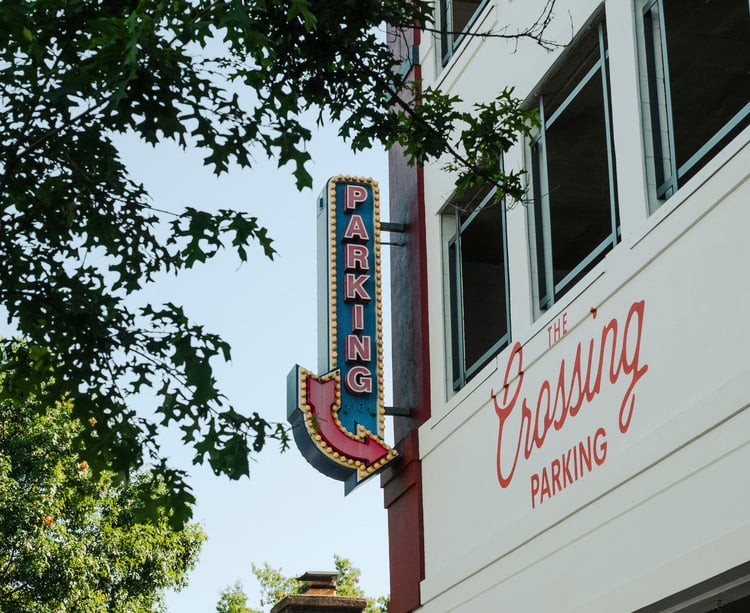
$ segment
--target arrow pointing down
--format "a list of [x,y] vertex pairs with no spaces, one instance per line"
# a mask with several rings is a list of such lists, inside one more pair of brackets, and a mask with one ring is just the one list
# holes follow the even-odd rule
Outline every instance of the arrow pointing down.
[[317,428],[323,440],[335,450],[347,458],[361,461],[368,466],[373,464],[388,454],[389,448],[385,446],[370,434],[365,434],[364,440],[360,440],[338,426],[333,412],[337,409],[337,379],[322,381],[313,376],[308,376],[306,381],[307,387],[307,401],[312,413],[317,421]]

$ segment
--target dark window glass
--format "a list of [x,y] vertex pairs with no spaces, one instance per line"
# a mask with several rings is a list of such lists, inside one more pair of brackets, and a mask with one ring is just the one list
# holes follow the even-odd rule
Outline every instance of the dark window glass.
[[461,41],[463,35],[471,26],[473,20],[480,9],[486,2],[486,0],[440,0],[441,48],[443,66],[447,63]]
[[536,251],[539,309],[548,308],[616,244],[619,225],[614,184],[614,154],[612,146],[604,27],[593,26],[569,53],[566,59],[542,86],[540,113],[543,118],[539,136],[532,145],[532,169],[534,191],[533,222],[533,241]]
[[461,269],[462,275],[465,361],[467,365],[476,364],[507,332],[507,319],[505,281],[505,263],[502,232],[501,205],[496,204],[484,208],[461,233]]
[[461,202],[454,202],[451,210],[457,230],[455,235],[450,239],[448,248],[449,292],[451,323],[452,376],[454,389],[461,389],[468,379],[509,342],[509,303],[504,204],[492,202],[491,194],[484,194],[481,198],[465,199]]
[[481,0],[453,0],[451,3],[453,12],[452,29],[454,33],[464,32],[467,29],[474,14],[482,3]]
[[666,199],[694,174],[721,148],[750,123],[750,10],[747,0],[653,0],[646,5],[644,20],[649,82],[649,95],[659,198]]
[[549,190],[553,281],[557,285],[576,268],[600,243],[608,238],[612,232],[607,144],[601,76],[598,72],[583,88],[546,133],[548,186]]

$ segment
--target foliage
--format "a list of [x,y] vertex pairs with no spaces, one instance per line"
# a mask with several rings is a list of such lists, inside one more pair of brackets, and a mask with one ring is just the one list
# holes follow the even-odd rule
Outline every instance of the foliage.
[[362,598],[366,598],[367,605],[363,613],[387,613],[389,600],[388,596],[380,596],[376,598],[367,597],[359,584],[361,573],[360,569],[353,566],[351,562],[346,558],[334,554],[334,560],[336,569],[341,575],[337,582],[337,594],[344,596]]
[[[521,137],[531,135],[538,122],[535,110],[523,109],[520,99],[513,97],[513,89],[505,89],[491,102],[474,104],[470,111],[461,110],[461,99],[432,88],[421,89],[420,83],[413,83],[411,89],[420,103],[413,107],[401,109],[397,115],[403,128],[397,139],[410,161],[422,163],[443,156],[448,156],[444,168],[455,175],[456,192],[459,196],[473,188],[496,186],[495,201],[499,202],[506,196],[515,201],[523,200],[524,194],[521,171],[505,172],[500,160]],[[445,132],[435,131],[433,127],[442,123],[447,129],[449,134],[456,134],[454,143]]]
[[[64,395],[72,400],[75,415],[83,422],[94,416],[98,425],[79,434],[87,458],[95,472],[110,467],[121,474],[148,461],[164,483],[175,527],[187,520],[194,500],[183,473],[166,465],[157,437],[163,427],[176,426],[195,451],[194,462],[208,462],[216,473],[238,478],[249,473],[248,455],[274,437],[285,447],[289,436],[282,425],[268,422],[257,413],[233,407],[221,393],[213,372],[216,360],[230,360],[230,344],[191,321],[179,304],[139,304],[139,291],[165,273],[175,274],[205,261],[226,247],[244,262],[253,243],[269,258],[275,254],[271,238],[252,213],[237,209],[164,211],[152,203],[144,187],[132,180],[118,150],[118,134],[134,134],[148,144],[170,141],[202,151],[205,163],[218,175],[234,167],[250,167],[257,152],[291,166],[298,188],[311,186],[306,147],[315,124],[334,121],[355,150],[379,141],[387,145],[404,144],[413,163],[450,155],[460,175],[476,175],[510,193],[516,188],[489,160],[496,154],[476,139],[525,125],[517,103],[488,105],[469,113],[443,113],[445,103],[456,108],[461,102],[405,85],[395,68],[400,63],[376,28],[387,22],[397,33],[417,22],[429,28],[433,2],[426,0],[132,0],[3,0],[0,4],[0,259],[0,304],[25,344],[4,341],[11,359],[5,364],[0,399],[18,402],[33,392],[44,406]],[[152,405],[136,414],[130,398],[143,389],[154,393]],[[465,127],[477,137],[457,136]]]
[[289,595],[298,594],[302,591],[304,585],[295,578],[284,575],[281,569],[274,569],[266,562],[261,566],[251,565],[252,572],[260,586],[260,594],[259,603],[261,608],[265,607],[269,609],[282,599]]
[[[260,586],[259,605],[261,609],[270,610],[274,605],[287,596],[301,593],[305,584],[296,579],[285,575],[281,569],[274,569],[267,562],[261,566],[252,565],[252,572]],[[336,591],[339,596],[365,598],[367,603],[364,613],[386,613],[389,599],[383,595],[377,598],[366,597],[359,584],[361,573],[360,569],[353,566],[349,559],[334,555],[335,566],[340,575],[336,585]],[[223,591],[217,606],[217,613],[260,613],[247,607],[247,597],[240,583],[237,583]]]
[[129,613],[160,610],[163,590],[184,588],[187,572],[195,565],[204,536],[198,526],[189,524],[179,530],[171,529],[168,520],[169,511],[161,506],[155,515],[146,517],[147,502],[164,497],[166,487],[161,480],[147,473],[133,474],[128,481],[119,481],[109,471],[94,475],[85,459],[76,452],[74,440],[83,427],[71,417],[70,401],[57,402],[42,410],[32,398],[23,406],[15,406],[7,401],[0,402],[0,610],[6,613],[40,613],[64,611],[116,612]]
[[227,588],[221,592],[219,600],[216,606],[217,613],[258,613],[254,610],[247,607],[247,597],[243,589],[241,582],[237,581],[234,585]]

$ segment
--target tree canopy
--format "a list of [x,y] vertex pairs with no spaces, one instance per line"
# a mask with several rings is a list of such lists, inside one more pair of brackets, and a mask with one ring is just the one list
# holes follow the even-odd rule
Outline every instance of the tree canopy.
[[[6,613],[50,613],[60,611],[76,611],[136,613],[154,611],[161,608],[163,590],[184,588],[187,573],[196,563],[204,536],[199,526],[188,524],[176,530],[169,525],[169,509],[163,505],[166,489],[160,478],[145,472],[132,474],[126,481],[109,472],[93,474],[85,458],[76,449],[76,438],[84,426],[72,419],[70,401],[59,401],[41,409],[32,397],[22,407],[0,401],[0,609]],[[95,428],[93,419],[85,427]]]
[[[190,320],[180,304],[142,304],[138,292],[162,273],[176,273],[204,262],[226,247],[245,262],[252,244],[272,259],[275,252],[271,238],[251,211],[235,209],[164,211],[130,175],[118,148],[118,134],[134,134],[147,143],[170,141],[201,151],[207,164],[219,175],[232,167],[252,167],[255,155],[266,155],[290,167],[298,188],[311,186],[306,147],[315,125],[332,121],[356,151],[379,141],[387,147],[399,143],[414,163],[449,155],[462,190],[484,180],[497,184],[501,193],[521,196],[519,176],[500,172],[496,158],[532,121],[509,92],[472,110],[459,110],[460,100],[404,82],[381,27],[389,22],[393,36],[417,23],[430,27],[433,3],[423,0],[123,0],[2,0],[0,7],[0,259],[0,306],[22,343],[5,339],[9,359],[3,366],[0,400],[17,403],[31,392],[45,405],[64,396],[72,402],[74,417],[97,424],[78,433],[92,470],[111,469],[122,474],[148,461],[165,484],[175,526],[188,519],[193,498],[184,473],[167,465],[157,441],[162,427],[177,427],[195,450],[194,462],[208,462],[216,473],[238,478],[249,473],[248,456],[271,438],[287,445],[287,431],[246,407],[235,407],[222,395],[214,374],[215,363],[232,357],[228,342]],[[142,390],[152,391],[152,404],[137,413],[130,398]]]

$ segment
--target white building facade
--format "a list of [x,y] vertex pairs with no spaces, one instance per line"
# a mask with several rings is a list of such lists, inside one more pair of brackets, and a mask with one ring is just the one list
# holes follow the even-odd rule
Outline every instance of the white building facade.
[[[490,192],[454,198],[452,177],[438,164],[424,166],[414,175],[408,197],[419,211],[409,220],[397,201],[391,219],[408,222],[421,252],[419,312],[394,308],[394,353],[422,346],[424,354],[409,358],[425,367],[422,418],[396,429],[397,439],[411,440],[417,474],[403,491],[419,489],[399,508],[383,477],[391,519],[391,557],[403,559],[405,546],[419,547],[419,586],[393,582],[394,611],[680,611],[750,611],[750,239],[750,8],[747,0],[558,0],[544,38],[567,44],[551,53],[530,40],[459,34],[512,33],[533,23],[544,10],[544,0],[437,0],[438,28],[417,35],[422,83],[461,96],[466,106],[491,100],[508,85],[541,119],[532,137],[518,142],[502,162],[506,170],[524,170],[525,199],[493,206]],[[396,522],[407,510],[421,535],[409,545],[395,543]],[[391,201],[402,200],[407,169],[392,154]],[[395,404],[416,373],[394,356]],[[421,329],[427,342],[404,346],[398,318]],[[407,291],[396,278],[393,295]]]

